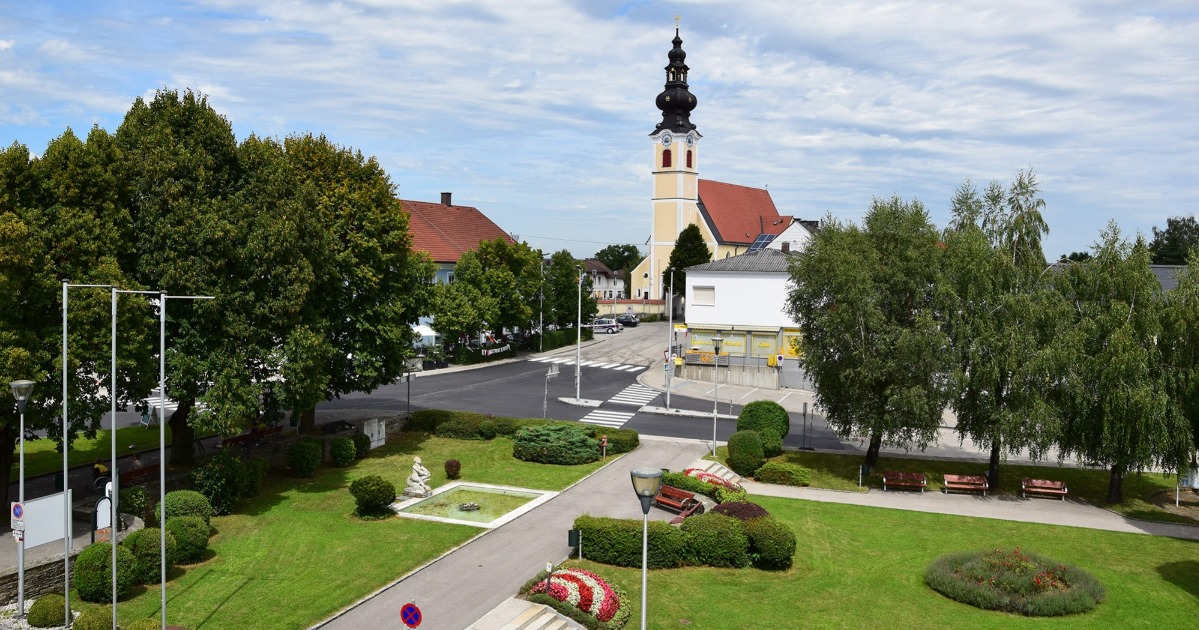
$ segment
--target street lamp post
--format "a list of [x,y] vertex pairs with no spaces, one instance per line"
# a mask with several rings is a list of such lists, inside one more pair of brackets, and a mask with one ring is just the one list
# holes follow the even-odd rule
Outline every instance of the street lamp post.
[[665,354],[666,367],[664,368],[665,374],[665,382],[666,394],[665,401],[667,410],[670,410],[671,380],[673,369],[674,329],[673,326],[673,275],[671,275],[669,288],[667,296],[668,324],[668,343],[667,350]]
[[[10,383],[13,396],[16,400],[19,412],[19,502],[24,505],[25,497],[24,434],[24,417],[27,402],[35,383],[29,380],[18,380]],[[25,614],[24,601],[24,559],[25,545],[23,531],[19,540],[18,553],[18,601],[17,614],[18,618],[23,618]]]
[[578,277],[578,304],[576,328],[577,337],[576,344],[576,356],[575,369],[576,401],[580,399],[581,348],[581,307],[582,285],[585,274],[583,267],[577,267],[579,272]]
[[719,329],[715,334],[712,339],[714,349],[713,362],[713,380],[714,386],[713,395],[714,399],[713,416],[713,428],[712,455],[716,456],[716,428],[717,430],[718,381],[717,377],[720,351],[723,338]]
[[640,502],[643,513],[642,562],[641,607],[641,629],[645,630],[647,613],[647,572],[648,550],[648,513],[654,497],[658,492],[662,481],[663,473],[662,469],[648,468],[636,468],[631,471],[631,478],[634,489]]

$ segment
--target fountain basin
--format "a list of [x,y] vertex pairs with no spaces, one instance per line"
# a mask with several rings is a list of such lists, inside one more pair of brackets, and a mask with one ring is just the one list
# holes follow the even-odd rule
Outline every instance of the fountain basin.
[[[401,517],[474,526],[492,529],[507,523],[555,497],[558,492],[527,489],[508,486],[458,481],[434,489],[432,496],[425,498],[413,498],[394,503],[390,507]],[[477,509],[470,509],[471,504],[477,504]]]

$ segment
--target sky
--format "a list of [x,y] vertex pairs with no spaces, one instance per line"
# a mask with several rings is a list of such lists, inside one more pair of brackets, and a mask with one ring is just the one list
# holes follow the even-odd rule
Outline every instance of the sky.
[[661,2],[646,0],[344,0],[339,2],[207,0],[0,2],[0,147],[19,142],[37,154],[69,127],[82,137],[94,124],[114,132],[136,97],[151,99],[159,88],[200,91],[232,125],[238,138],[314,133],[378,159],[403,199],[435,202],[451,191],[454,203],[477,207],[506,231],[548,253],[564,249],[584,258],[610,244],[644,245],[650,234],[652,133],[661,116],[655,105],[678,19],[697,107],[690,118],[703,136],[698,155],[700,178],[768,189],[781,215],[860,222],[875,197],[919,199],[939,229],[949,221],[949,199],[968,178],[980,189],[994,179],[1007,186],[1021,169],[1035,169],[1045,204],[1047,257],[1090,249],[1110,220],[1130,237],[1199,211],[1199,6],[1192,1],[1040,0],[920,2],[762,0]]

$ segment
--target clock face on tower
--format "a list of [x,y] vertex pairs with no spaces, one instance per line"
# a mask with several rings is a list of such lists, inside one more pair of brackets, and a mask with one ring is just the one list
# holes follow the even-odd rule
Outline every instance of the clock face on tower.
[[670,133],[664,133],[661,137],[661,141],[664,146],[668,147],[672,144],[673,138]]
[[689,133],[685,138],[686,144],[690,147],[694,145],[695,141],[695,137],[693,133]]

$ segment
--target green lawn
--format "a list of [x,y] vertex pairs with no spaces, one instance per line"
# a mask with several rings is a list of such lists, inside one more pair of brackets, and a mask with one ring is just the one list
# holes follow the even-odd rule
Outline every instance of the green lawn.
[[[648,579],[650,628],[729,628],[748,629],[807,628],[1193,628],[1199,616],[1199,543],[1133,534],[763,497],[752,497],[796,530],[799,541],[795,564],[788,572],[694,568],[651,571]],[[923,585],[923,571],[932,560],[946,552],[1018,546],[1056,560],[1075,564],[1093,573],[1107,587],[1107,600],[1089,614],[1062,618],[1036,619],[980,610],[945,598]],[[623,586],[633,603],[632,625],[640,616],[640,570],[614,567],[585,561],[569,563],[587,568]]]
[[[59,441],[44,438],[25,441],[25,461],[27,478],[62,471],[62,455],[58,448]],[[109,460],[111,453],[111,432],[107,429],[98,431],[95,438],[78,437],[72,441],[68,456],[69,467],[73,467],[91,464],[97,459]],[[159,429],[157,425],[146,427],[137,426],[117,428],[117,456],[121,457],[132,453],[158,449],[159,440]],[[17,479],[19,459],[14,450],[14,462],[10,473],[12,479]],[[171,440],[171,430],[167,425],[165,441],[169,447]]]
[[[1011,464],[1001,464],[999,492],[1019,496],[1021,479],[1027,477],[1065,481],[1069,490],[1069,496],[1135,518],[1158,521],[1199,524],[1196,520],[1163,511],[1149,501],[1153,496],[1162,492],[1173,492],[1177,477],[1158,473],[1132,474],[1124,479],[1124,502],[1113,505],[1106,502],[1109,474],[1107,470],[1059,466],[1042,466]],[[858,488],[858,470],[864,459],[864,453],[843,454],[824,452],[797,451],[785,453],[773,460],[797,463],[811,470],[811,487],[864,493],[867,488],[882,490],[882,470],[921,472],[927,474],[927,492],[940,492],[944,473],[986,475],[986,463],[882,456],[874,472],[863,479],[864,487]],[[727,461],[727,447],[718,447],[717,458],[722,462]]]
[[[599,467],[600,463],[577,466],[549,466],[514,460],[511,440],[463,441],[408,433],[348,468],[322,468],[314,480],[269,479],[259,497],[239,505],[235,515],[212,519],[217,532],[210,540],[211,560],[178,571],[168,584],[168,620],[194,630],[205,628],[305,628],[484,531],[479,528],[399,518],[364,522],[353,517],[354,503],[347,486],[356,478],[375,473],[393,482],[401,492],[411,468],[412,455],[419,454],[433,475],[431,485],[445,484],[444,461],[454,457],[462,462],[461,479],[547,490],[561,490]],[[125,622],[158,614],[160,596],[156,585],[119,604],[119,617]]]

